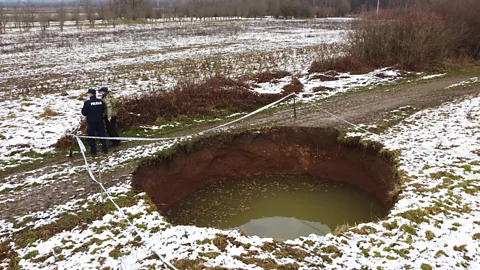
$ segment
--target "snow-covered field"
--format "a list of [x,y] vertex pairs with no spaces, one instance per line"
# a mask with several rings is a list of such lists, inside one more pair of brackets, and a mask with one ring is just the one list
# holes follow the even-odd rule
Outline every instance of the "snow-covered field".
[[[320,77],[306,73],[311,62],[322,50],[318,46],[343,43],[349,19],[321,19],[304,21],[256,20],[193,23],[179,22],[129,26],[122,25],[115,28],[100,28],[81,30],[70,28],[63,33],[53,29],[45,35],[37,32],[7,34],[2,37],[4,45],[0,57],[0,142],[0,170],[41,159],[41,155],[53,150],[52,146],[66,131],[74,129],[82,118],[80,112],[84,91],[89,87],[109,86],[117,97],[135,95],[148,91],[161,91],[186,78],[200,79],[204,76],[224,75],[233,77],[268,70],[285,70],[297,75],[303,84],[306,99],[325,97],[360,86],[370,86],[393,81],[399,77],[398,71],[384,69],[361,75],[339,74]],[[265,83],[252,87],[252,91],[263,93],[280,93],[284,85],[292,81],[291,75],[273,83]]]
[[[110,267],[114,269],[162,269],[161,263],[151,250],[152,246],[180,269],[202,264],[206,267],[247,268],[295,268],[358,269],[364,267],[371,269],[430,269],[435,268],[448,269],[465,268],[476,269],[480,267],[480,186],[478,182],[480,171],[480,97],[469,97],[413,114],[380,135],[352,132],[348,134],[383,143],[387,149],[400,152],[399,159],[404,185],[401,197],[385,220],[357,225],[336,236],[331,234],[324,236],[312,235],[281,243],[268,239],[246,236],[239,232],[187,226],[173,226],[154,210],[145,194],[134,195],[127,181],[109,189],[118,202],[126,200],[122,208],[134,223],[145,241],[136,236],[117,211],[112,211],[98,217],[95,221],[30,242],[19,241],[11,246],[18,252],[21,266],[27,269],[93,269],[97,267]],[[14,233],[23,237],[22,232],[40,230],[48,225],[65,219],[64,213],[83,215],[107,201],[103,194],[95,194],[84,200],[77,200],[42,213],[35,213],[18,219],[16,223],[0,222],[0,241],[11,238]],[[128,149],[130,155],[145,153],[145,146],[141,149]],[[156,144],[155,151],[170,145]],[[115,167],[115,157],[109,157],[109,162]],[[94,172],[103,169],[94,162]]]
[[[385,219],[360,225],[347,229],[339,235],[310,236],[284,242],[244,235],[240,232],[188,226],[173,226],[155,210],[146,194],[134,194],[129,179],[113,177],[114,186],[108,189],[143,237],[137,236],[103,194],[84,190],[76,178],[88,174],[82,162],[73,162],[9,175],[0,182],[0,209],[12,201],[26,200],[32,187],[42,187],[56,193],[57,187],[63,184],[70,186],[76,195],[95,193],[86,199],[71,198],[69,202],[51,207],[47,210],[17,217],[15,222],[0,221],[0,252],[10,251],[6,260],[0,255],[0,270],[17,258],[23,269],[165,269],[152,250],[157,250],[180,269],[197,266],[254,269],[270,268],[387,269],[433,269],[480,268],[480,98],[472,96],[413,114],[379,135],[360,133],[354,130],[348,135],[383,143],[387,149],[398,152],[404,184],[400,199]],[[322,52],[315,45],[341,43],[348,28],[342,19],[309,21],[273,21],[269,20],[199,23],[176,22],[172,23],[77,30],[70,28],[63,33],[53,31],[43,36],[35,32],[4,35],[0,64],[0,171],[39,159],[38,154],[52,151],[51,145],[68,130],[76,126],[80,121],[81,95],[87,87],[110,86],[120,96],[165,89],[183,78],[202,79],[201,74],[238,76],[270,69],[291,71],[305,87],[300,95],[305,102],[318,100],[359,87],[370,87],[394,81],[400,77],[400,71],[387,68],[360,75],[344,73],[308,74],[307,69],[315,55]],[[173,140],[131,147],[89,161],[95,176],[101,180],[102,173],[118,170],[135,160],[151,157],[174,144]],[[292,82],[292,75],[271,83],[252,84],[252,90],[261,93],[280,93],[283,87]],[[479,82],[476,77],[449,87],[455,88]],[[425,81],[445,74],[422,77]]]

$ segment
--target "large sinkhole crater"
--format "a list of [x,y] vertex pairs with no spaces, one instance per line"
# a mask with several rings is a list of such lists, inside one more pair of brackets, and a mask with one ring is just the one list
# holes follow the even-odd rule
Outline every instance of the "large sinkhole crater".
[[356,140],[338,140],[339,132],[333,129],[302,127],[276,127],[265,129],[216,135],[178,145],[171,151],[160,154],[157,158],[143,161],[133,173],[133,187],[140,192],[146,192],[162,214],[166,215],[173,224],[221,228],[241,228],[249,234],[284,239],[289,239],[314,233],[321,235],[329,232],[338,226],[375,220],[384,216],[395,202],[399,183],[393,155],[386,151],[380,151],[380,145],[362,143]]

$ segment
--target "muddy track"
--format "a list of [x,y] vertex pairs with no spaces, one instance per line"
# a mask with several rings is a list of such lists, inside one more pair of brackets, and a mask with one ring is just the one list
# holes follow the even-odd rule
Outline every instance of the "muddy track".
[[480,74],[464,74],[456,76],[438,79],[414,85],[404,85],[379,87],[371,90],[358,91],[340,95],[315,103],[316,107],[309,104],[304,105],[297,108],[297,118],[293,118],[293,113],[292,109],[271,113],[267,118],[263,115],[257,116],[244,123],[243,126],[260,125],[290,125],[315,127],[319,126],[326,127],[333,127],[341,129],[348,125],[336,118],[322,111],[319,107],[342,118],[354,123],[371,123],[382,120],[385,114],[400,107],[407,106],[411,106],[417,108],[417,110],[437,106],[445,102],[453,100],[461,97],[480,94],[480,87],[468,87],[460,89],[444,89],[448,86],[462,81],[467,80],[473,76],[479,76]]
[[[368,90],[352,92],[332,97],[314,104],[338,116],[355,123],[371,123],[381,120],[387,112],[405,106],[412,106],[419,109],[436,106],[444,102],[470,95],[479,95],[480,87],[468,87],[460,89],[444,89],[448,86],[468,79],[479,74],[470,73],[427,81],[416,85],[407,84],[395,86],[386,86]],[[91,194],[99,192],[100,188],[89,179],[87,173],[74,175],[69,181],[53,181],[49,183],[18,190],[12,190],[4,194],[0,194],[0,219],[12,220],[16,216],[21,216],[32,212],[43,211],[55,206],[67,203],[73,199],[79,199],[86,198]],[[345,128],[346,124],[322,111],[311,104],[297,106],[297,118],[293,118],[293,110],[289,108],[278,111],[270,111],[253,117],[238,125],[244,128],[254,126],[300,126]],[[106,186],[110,186],[126,181],[135,168],[138,160],[114,172],[103,176],[103,181]],[[43,164],[40,168],[40,173],[49,171],[62,164],[68,166],[78,166],[82,164],[78,153],[76,158],[67,160],[63,162],[55,161],[48,164]],[[17,180],[28,177],[28,172],[19,170],[6,176],[14,176]],[[188,130],[188,134],[207,128],[203,126]]]

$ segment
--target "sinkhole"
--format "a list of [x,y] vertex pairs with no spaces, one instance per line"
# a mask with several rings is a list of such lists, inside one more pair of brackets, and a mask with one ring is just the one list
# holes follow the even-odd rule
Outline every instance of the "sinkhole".
[[333,129],[302,127],[276,127],[265,129],[216,135],[178,145],[173,150],[162,153],[156,158],[141,162],[133,174],[133,187],[140,192],[146,192],[162,214],[174,225],[191,225],[224,229],[238,228],[250,235],[280,239],[291,239],[312,234],[323,235],[333,231],[337,226],[352,225],[384,217],[395,201],[398,194],[399,181],[393,155],[387,151],[380,151],[381,145],[373,143],[363,143],[356,140],[339,139],[339,132]]

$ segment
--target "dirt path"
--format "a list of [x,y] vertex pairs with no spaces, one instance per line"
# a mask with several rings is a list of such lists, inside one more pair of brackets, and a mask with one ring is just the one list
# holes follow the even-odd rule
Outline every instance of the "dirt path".
[[428,81],[414,85],[409,84],[405,85],[379,87],[371,90],[358,91],[337,96],[321,101],[315,103],[316,107],[309,104],[297,108],[297,119],[293,118],[293,112],[291,109],[273,113],[266,117],[262,115],[256,117],[243,124],[243,126],[252,125],[287,125],[310,126],[329,126],[339,128],[345,127],[347,125],[340,120],[322,111],[319,107],[342,118],[354,123],[371,123],[382,120],[386,113],[398,108],[406,106],[412,106],[418,110],[430,107],[434,107],[457,98],[470,95],[480,94],[480,87],[468,87],[460,89],[444,89],[449,86],[467,80],[473,76],[479,76],[480,74],[474,74],[470,73],[451,77],[444,78]]
[[[356,91],[332,97],[314,104],[338,116],[355,123],[371,123],[381,120],[387,112],[405,106],[412,106],[418,109],[436,106],[444,102],[457,98],[480,93],[480,87],[468,87],[461,89],[444,89],[449,86],[479,75],[474,73],[470,73],[427,81],[415,85],[409,84],[379,87],[371,90]],[[9,191],[0,195],[0,219],[12,220],[16,216],[21,216],[32,212],[43,211],[55,206],[67,203],[73,199],[81,199],[100,191],[99,187],[89,179],[87,173],[79,174],[78,173],[68,178],[22,189]],[[346,127],[344,123],[309,104],[297,107],[297,118],[292,118],[293,112],[291,108],[278,111],[272,111],[258,115],[240,124],[239,127],[285,125],[312,126],[332,126],[338,128]],[[135,160],[112,174],[103,175],[103,181],[106,186],[111,186],[128,180],[137,163]],[[62,166],[71,168],[81,166],[82,162],[79,157],[59,164],[59,161],[45,165],[34,172],[40,175],[56,169]],[[20,180],[33,175],[32,171],[20,171],[6,176],[7,178]],[[192,133],[206,127],[202,126],[188,131]]]

